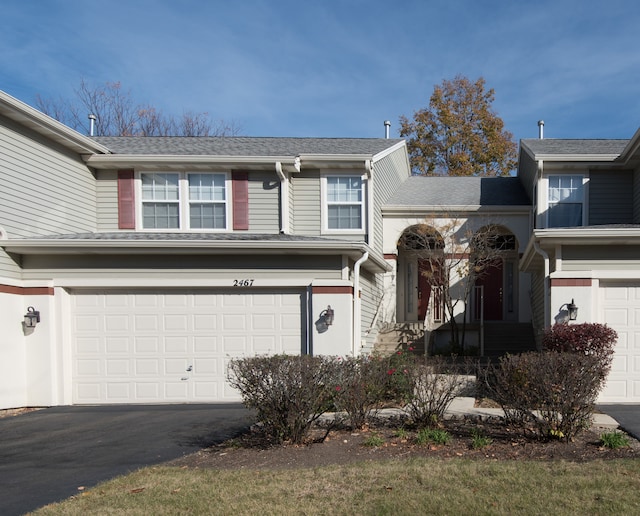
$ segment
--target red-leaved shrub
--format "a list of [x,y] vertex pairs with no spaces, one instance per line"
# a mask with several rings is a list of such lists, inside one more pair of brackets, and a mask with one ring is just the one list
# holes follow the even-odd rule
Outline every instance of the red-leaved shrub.
[[602,365],[609,368],[613,357],[617,334],[614,330],[606,325],[595,323],[571,324],[564,323],[553,325],[545,330],[542,341],[543,349],[550,351],[579,353],[596,357],[602,361]]

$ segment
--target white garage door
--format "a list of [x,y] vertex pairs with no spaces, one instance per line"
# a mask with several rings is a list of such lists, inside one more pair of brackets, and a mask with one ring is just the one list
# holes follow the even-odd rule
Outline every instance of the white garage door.
[[273,292],[245,293],[213,291],[149,291],[76,291],[71,294],[73,402],[78,404],[127,403],[205,402],[239,400],[238,394],[227,385],[225,379],[227,362],[233,357],[280,353],[299,354],[302,348],[302,321],[301,312],[303,292]]
[[600,402],[640,402],[640,285],[633,286],[625,285],[608,285],[601,288],[601,297],[603,309],[604,323],[616,330],[618,337],[612,369],[608,379],[607,384],[599,399]]

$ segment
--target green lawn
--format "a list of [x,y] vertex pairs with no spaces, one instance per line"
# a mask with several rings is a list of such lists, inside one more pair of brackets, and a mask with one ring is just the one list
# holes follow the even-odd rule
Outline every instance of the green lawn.
[[640,461],[631,459],[582,463],[519,461],[484,461],[413,459],[407,460],[380,461],[313,469],[271,471],[267,470],[228,471],[205,469],[188,469],[160,466],[147,468],[102,484],[61,503],[41,509],[35,514],[101,514],[135,515],[180,514],[360,514],[366,515],[439,514],[465,515],[470,514],[640,514]]

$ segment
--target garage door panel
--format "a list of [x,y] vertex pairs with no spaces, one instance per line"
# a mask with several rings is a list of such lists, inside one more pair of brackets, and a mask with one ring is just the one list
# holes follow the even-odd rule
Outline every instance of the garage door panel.
[[238,400],[240,395],[226,384],[226,364],[230,358],[258,354],[286,353],[299,354],[302,346],[302,292],[281,293],[193,291],[189,292],[79,291],[71,292],[73,403],[147,403]]
[[615,346],[615,353],[610,373],[606,385],[599,398],[599,402],[640,402],[640,285],[602,285],[601,292],[603,322],[613,328],[618,334],[618,339]]

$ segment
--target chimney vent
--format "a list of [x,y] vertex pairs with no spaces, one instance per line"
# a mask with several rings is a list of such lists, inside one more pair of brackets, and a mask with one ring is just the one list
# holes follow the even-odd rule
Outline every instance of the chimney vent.
[[94,136],[95,126],[95,122],[97,118],[96,115],[92,114],[90,114],[89,113],[88,118],[90,122],[90,127],[89,134],[90,136]]
[[390,138],[390,129],[391,123],[389,120],[385,120],[384,122],[385,130],[385,138],[388,139]]
[[544,120],[540,120],[538,121],[539,133],[539,139],[544,139]]

